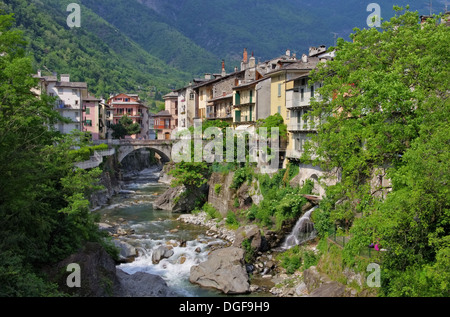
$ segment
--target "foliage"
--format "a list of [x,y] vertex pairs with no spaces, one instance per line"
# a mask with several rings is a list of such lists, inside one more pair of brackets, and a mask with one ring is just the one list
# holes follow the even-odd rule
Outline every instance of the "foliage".
[[293,188],[284,182],[285,169],[281,169],[275,174],[272,177],[266,174],[262,175],[257,175],[260,185],[261,191],[263,198],[259,205],[252,205],[248,210],[246,214],[248,220],[259,222],[262,226],[272,227],[274,223],[276,228],[280,229],[285,220],[298,218],[301,215],[302,209],[307,200],[301,194],[310,194],[313,188],[313,182],[307,181],[303,187],[299,187]]
[[250,166],[246,165],[245,167],[240,168],[236,170],[233,176],[232,183],[231,182],[230,188],[235,189],[239,189],[246,180],[249,184],[252,181],[254,173],[253,168]]
[[204,162],[184,162],[184,161],[175,164],[173,169],[168,172],[169,175],[174,176],[171,184],[172,187],[183,185],[188,189],[199,188],[203,185],[207,183],[207,180],[210,174],[210,167]]
[[100,151],[109,149],[107,144],[100,144],[98,145],[88,145],[84,147],[74,150],[70,150],[69,152],[71,156],[73,161],[85,161],[90,159],[90,158],[94,153],[94,151]]
[[115,139],[122,139],[126,137],[124,136],[128,136],[140,133],[141,129],[140,124],[136,122],[137,123],[133,123],[133,120],[126,115],[123,115],[119,120],[117,124],[111,124],[111,128],[113,131],[111,136]]
[[235,213],[231,211],[229,211],[226,216],[226,220],[225,222],[228,227],[235,230],[239,227],[240,224]]
[[[341,171],[341,182],[326,191],[332,195],[322,202],[320,211],[313,216],[321,236],[325,236],[327,229],[335,224],[350,231],[352,238],[346,246],[342,255],[344,262],[351,263],[360,250],[371,243],[378,243],[385,250],[382,262],[383,274],[381,293],[387,296],[444,296],[449,294],[442,288],[450,282],[448,274],[441,274],[435,283],[430,280],[441,272],[443,263],[447,263],[448,233],[450,229],[449,171],[450,135],[449,115],[450,105],[448,90],[450,83],[449,48],[450,43],[449,28],[431,19],[420,26],[418,13],[411,12],[395,7],[398,15],[383,23],[381,29],[357,30],[352,35],[353,42],[338,41],[335,60],[318,69],[313,75],[313,81],[323,82],[323,87],[319,91],[324,100],[312,103],[314,115],[323,118],[308,148],[309,154],[317,153],[317,159],[311,160],[328,170],[336,168]],[[374,174],[378,168],[385,168],[392,185],[391,192],[383,199],[375,194],[376,190],[371,183]]]
[[269,137],[270,136],[272,132],[272,128],[278,128],[279,130],[279,137],[283,139],[287,139],[287,126],[284,122],[284,120],[280,114],[278,113],[274,113],[276,114],[271,115],[266,118],[262,119],[258,119],[256,123],[257,128],[257,132],[259,135],[260,131],[259,128],[266,128],[267,130],[267,137]]
[[41,296],[53,294],[54,288],[36,273],[41,265],[55,262],[61,260],[79,248],[87,241],[100,241],[101,237],[93,216],[90,212],[88,198],[91,193],[99,188],[96,184],[100,172],[97,168],[90,171],[74,169],[72,149],[86,146],[84,138],[79,135],[70,135],[62,136],[49,128],[60,118],[53,108],[53,100],[45,96],[37,98],[30,90],[37,85],[37,80],[33,78],[31,60],[25,56],[25,43],[22,32],[12,28],[14,21],[11,15],[0,15],[0,50],[3,52],[0,57],[0,141],[0,244],[1,256],[10,259],[0,262],[2,284],[9,287],[2,288],[3,296]]
[[215,184],[214,186],[214,190],[216,194],[220,194],[222,188],[222,184]]
[[242,247],[244,250],[244,259],[246,263],[249,263],[253,262],[256,253],[255,249],[251,246],[251,242],[249,239],[245,238],[242,242]]
[[126,35],[89,9],[81,3],[82,20],[80,28],[68,29],[66,22],[68,13],[66,9],[71,0],[50,0],[38,1],[13,0],[0,3],[0,9],[15,13],[17,27],[23,30],[28,43],[26,49],[32,57],[34,69],[42,69],[43,73],[51,76],[51,72],[66,73],[71,75],[71,81],[83,81],[87,82],[90,92],[99,97],[122,91],[139,93],[141,98],[148,101],[161,99],[162,95],[167,94],[174,85],[181,85],[189,79],[191,75],[167,65],[164,61],[150,54]]
[[210,219],[220,219],[221,217],[221,215],[216,208],[209,203],[205,203],[202,208],[203,211],[206,212],[206,213]]

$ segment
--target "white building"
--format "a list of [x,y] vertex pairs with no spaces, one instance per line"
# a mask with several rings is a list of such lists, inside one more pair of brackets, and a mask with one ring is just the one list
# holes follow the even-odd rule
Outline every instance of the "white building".
[[82,106],[84,98],[86,98],[88,94],[87,87],[87,83],[83,82],[70,82],[70,75],[62,74],[59,82],[56,75],[50,76],[42,76],[40,71],[38,71],[37,77],[40,81],[39,88],[35,91],[40,94],[45,93],[50,96],[57,97],[55,108],[61,115],[63,117],[68,119],[68,122],[60,122],[55,124],[54,128],[63,134],[67,134],[74,130],[82,131],[83,112]]

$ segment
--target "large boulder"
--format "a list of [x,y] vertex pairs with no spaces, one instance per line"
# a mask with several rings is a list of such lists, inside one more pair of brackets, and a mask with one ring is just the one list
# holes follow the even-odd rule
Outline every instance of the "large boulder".
[[162,277],[156,275],[143,272],[137,272],[131,275],[117,268],[117,276],[119,280],[120,284],[120,288],[118,292],[117,291],[117,296],[126,297],[170,297],[179,296],[178,294],[169,288],[167,284]]
[[152,262],[155,264],[159,263],[162,259],[171,257],[174,253],[174,251],[170,248],[166,246],[161,245],[154,249],[152,253]]
[[250,287],[244,261],[244,250],[237,247],[229,247],[216,250],[211,252],[207,261],[203,262],[196,266],[191,267],[190,274],[190,282],[197,284],[203,287],[212,288],[219,290],[226,294],[242,294],[250,292]]
[[251,248],[255,251],[260,251],[262,248],[262,238],[261,234],[260,229],[257,225],[248,225],[243,227],[239,227],[236,231],[233,246],[238,247],[242,247],[242,242],[243,244],[244,240],[248,240],[250,243]]
[[186,187],[182,185],[174,187],[170,187],[153,202],[153,208],[161,210],[166,210],[177,213],[187,213],[193,210],[198,202],[202,202],[206,201],[208,190],[208,186],[209,185],[205,184],[199,188],[194,189],[187,191]]
[[[114,290],[119,288],[120,284],[116,275],[115,261],[113,259],[99,243],[87,243],[83,248],[76,253],[71,255],[62,261],[45,270],[49,276],[51,281],[58,284],[60,290],[73,296],[90,297],[102,297],[114,295]],[[73,282],[77,280],[80,280],[80,287],[70,287],[67,282]],[[79,265],[79,270],[73,269],[68,265]],[[78,277],[76,272],[80,272]]]
[[119,249],[119,262],[132,262],[138,254],[136,248],[124,241],[119,240],[115,239],[116,240],[113,240],[114,245]]

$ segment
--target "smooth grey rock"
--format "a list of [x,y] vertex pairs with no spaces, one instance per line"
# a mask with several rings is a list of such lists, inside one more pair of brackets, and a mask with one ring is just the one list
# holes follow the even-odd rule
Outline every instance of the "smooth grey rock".
[[250,292],[250,287],[243,257],[244,257],[244,250],[236,247],[228,247],[212,251],[207,261],[203,262],[196,266],[191,267],[190,274],[190,282],[193,283],[198,284],[203,287],[214,288],[221,291],[226,294],[242,294]]
[[169,288],[164,279],[157,275],[147,273],[143,272],[137,272],[131,275],[117,268],[116,273],[120,283],[120,291],[118,296],[125,297],[171,297],[178,296],[178,294]]

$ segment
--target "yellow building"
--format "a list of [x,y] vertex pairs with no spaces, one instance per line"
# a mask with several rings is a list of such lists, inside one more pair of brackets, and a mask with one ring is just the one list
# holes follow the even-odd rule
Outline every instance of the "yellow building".
[[[279,59],[277,63],[272,65],[273,70],[265,76],[271,78],[271,91],[270,114],[273,115],[278,112],[282,117],[285,124],[289,125],[291,120],[291,109],[287,104],[291,102],[290,98],[286,92],[294,90],[294,79],[307,74],[313,69],[314,69],[319,61],[319,57],[309,57],[304,54],[301,59],[297,60],[296,58],[285,58]],[[289,153],[293,150],[294,144],[293,135],[288,131],[286,146],[281,145],[282,158],[284,161],[285,157],[282,153]],[[286,162],[282,164],[285,166]],[[290,57],[287,54],[286,57]]]

